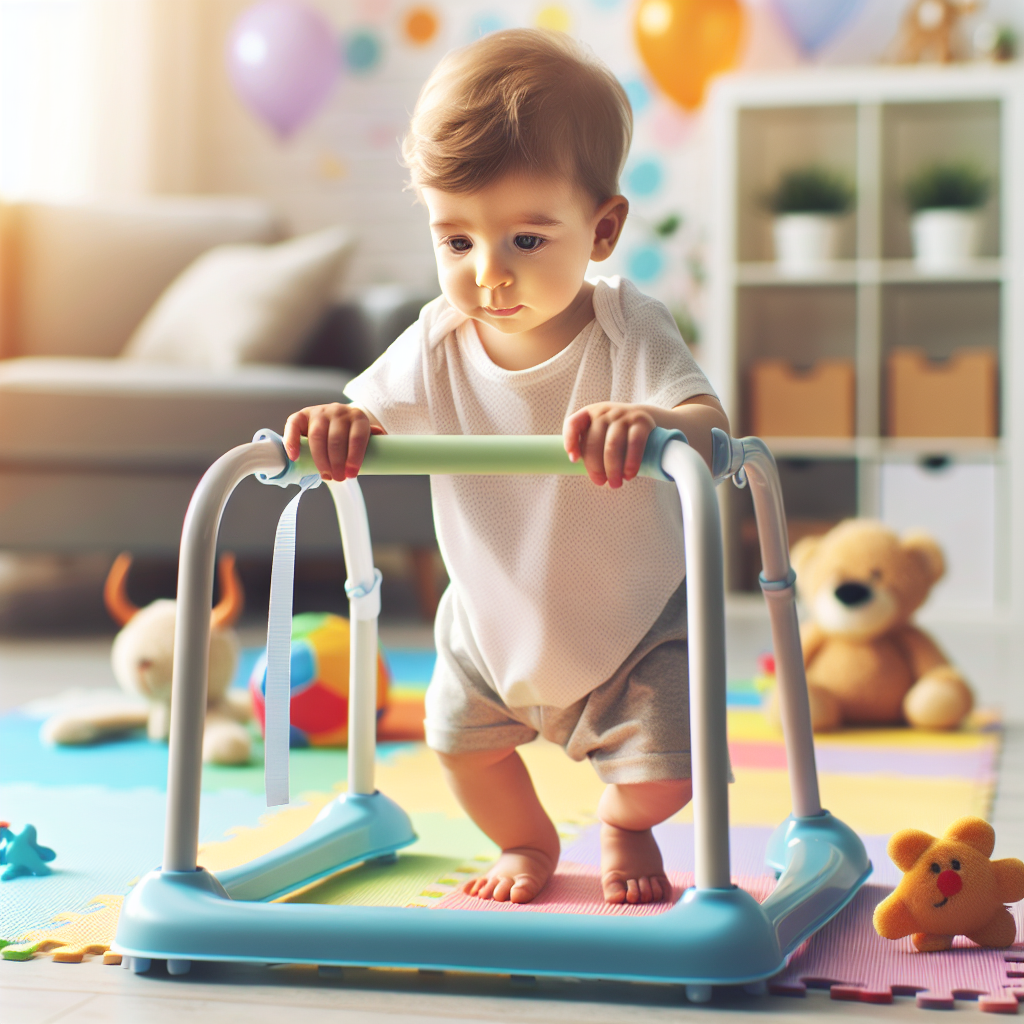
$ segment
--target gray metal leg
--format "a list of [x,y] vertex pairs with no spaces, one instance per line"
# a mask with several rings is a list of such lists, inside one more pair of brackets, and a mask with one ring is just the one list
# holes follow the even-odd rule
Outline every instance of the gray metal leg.
[[726,742],[726,687],[723,549],[720,516],[713,480],[700,454],[679,440],[668,443],[661,460],[665,472],[676,482],[682,508],[687,579],[687,614],[695,856],[695,883],[698,888],[731,888],[728,799],[729,762]]
[[202,747],[207,699],[209,640],[217,534],[224,507],[235,486],[248,475],[263,470],[278,474],[286,464],[283,449],[274,442],[261,440],[234,448],[215,462],[200,481],[185,516],[180,552],[170,727],[167,806],[163,869],[167,871],[193,871],[196,866],[202,762]]

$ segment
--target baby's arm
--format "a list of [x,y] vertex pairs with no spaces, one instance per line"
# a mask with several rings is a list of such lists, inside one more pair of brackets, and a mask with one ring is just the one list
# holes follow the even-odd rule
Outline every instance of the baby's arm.
[[301,409],[287,419],[283,437],[288,456],[294,461],[299,457],[301,436],[308,436],[310,453],[316,466],[324,480],[353,478],[357,475],[365,453],[368,439],[371,434],[384,434],[384,429],[373,415],[351,405],[334,403]]
[[601,403],[585,407],[567,418],[562,429],[565,448],[572,462],[583,458],[590,479],[599,486],[607,483],[615,489],[638,474],[647,437],[656,426],[683,431],[691,445],[711,467],[711,429],[716,427],[729,432],[728,419],[719,401],[711,395],[700,395],[689,399],[673,409],[641,404]]

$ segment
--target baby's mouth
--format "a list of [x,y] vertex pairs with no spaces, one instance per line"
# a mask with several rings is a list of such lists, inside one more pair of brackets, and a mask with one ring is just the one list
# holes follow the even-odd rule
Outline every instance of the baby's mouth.
[[949,897],[945,897],[940,903],[933,904],[933,908],[939,908],[945,905],[949,901]]
[[516,313],[524,307],[520,304],[512,307],[497,309],[490,307],[484,307],[485,310],[489,315],[502,317],[505,316],[510,316]]

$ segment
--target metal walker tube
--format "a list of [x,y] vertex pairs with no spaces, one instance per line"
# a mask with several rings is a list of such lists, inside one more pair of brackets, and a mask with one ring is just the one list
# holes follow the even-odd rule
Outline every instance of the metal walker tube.
[[231,492],[246,476],[261,471],[280,472],[286,462],[283,449],[269,440],[238,446],[219,458],[203,476],[192,497],[184,521],[180,550],[169,742],[168,783],[163,871],[195,871],[197,859],[203,738],[207,700],[210,623],[217,535],[222,513]]

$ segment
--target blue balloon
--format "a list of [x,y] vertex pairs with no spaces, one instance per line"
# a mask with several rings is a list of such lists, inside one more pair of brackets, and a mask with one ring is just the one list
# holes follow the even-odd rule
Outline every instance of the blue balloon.
[[776,10],[804,53],[813,54],[834,37],[863,5],[863,0],[773,0]]
[[634,281],[644,283],[655,280],[662,272],[664,265],[664,259],[660,250],[656,246],[646,245],[634,249],[627,258],[627,264],[628,276]]
[[651,159],[646,159],[636,164],[627,172],[626,179],[627,188],[634,195],[638,197],[647,197],[657,192],[663,183],[663,171],[660,163]]

